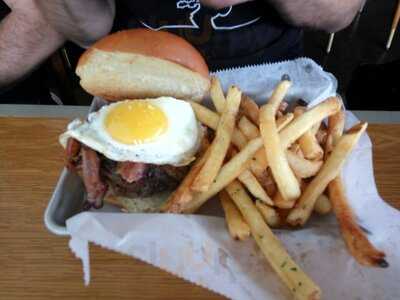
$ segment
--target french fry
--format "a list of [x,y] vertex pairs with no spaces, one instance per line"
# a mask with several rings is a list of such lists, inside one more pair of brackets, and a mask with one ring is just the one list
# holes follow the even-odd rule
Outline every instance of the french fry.
[[314,124],[310,130],[313,135],[315,136],[318,132],[320,129],[322,122],[319,122],[315,124],[315,126]]
[[[305,158],[312,160],[318,160],[322,159],[324,153],[314,134],[312,133],[312,129],[311,129],[307,131],[298,139],[299,144],[301,148]],[[294,113],[295,117],[299,117],[301,115],[305,112],[305,108],[298,106],[300,107],[296,107]],[[317,122],[317,125],[321,123]]]
[[273,227],[278,227],[281,223],[280,217],[279,215],[274,208],[273,208],[258,200],[257,199],[255,203],[259,212],[260,212],[268,226]]
[[[250,164],[250,168],[253,173],[257,178],[262,177],[262,175],[265,170],[268,166],[268,163],[265,155],[265,151],[262,147],[262,149],[258,150]],[[282,130],[293,118],[293,114],[288,114],[278,119],[277,120],[277,125],[278,131]],[[244,129],[246,137],[250,139],[254,135],[249,134],[249,128],[248,130]],[[244,126],[243,123],[242,126]],[[248,135],[246,135],[247,132]]]
[[281,113],[282,113],[283,116],[285,114],[287,109],[289,105],[286,101],[282,101],[279,106],[277,111]]
[[316,200],[323,192],[331,181],[340,174],[341,169],[346,159],[349,155],[361,136],[367,128],[367,123],[360,123],[351,129],[344,135],[339,140],[337,144],[317,175],[315,176],[301,196],[295,207],[288,216],[287,222],[292,225],[304,225],[311,213]]
[[260,200],[261,201],[270,205],[274,205],[271,199],[258,181],[256,177],[248,170],[243,171],[238,177],[239,181],[243,183],[247,189],[255,198]]
[[[258,177],[264,172],[267,165],[268,165],[265,155],[263,151],[257,151],[254,156],[250,162],[250,166],[249,168],[253,174],[255,174],[257,178]],[[239,146],[238,143],[234,143],[234,144],[239,150],[243,149],[246,145],[247,144],[247,140],[243,133],[239,130],[235,130],[234,134],[238,132],[240,133],[239,135],[243,140],[244,138],[244,144],[242,141]]]
[[302,158],[304,158],[304,156],[298,143],[295,143],[290,146],[289,151],[293,152],[294,153],[298,156]]
[[295,299],[320,299],[321,295],[320,289],[303,271],[293,260],[284,248],[282,244],[265,222],[262,216],[242,186],[237,181],[233,181],[226,189],[231,198],[238,208],[249,226],[253,237],[260,249],[271,266],[292,293]]
[[332,211],[332,207],[331,203],[329,199],[325,194],[321,194],[317,199],[314,206],[314,211],[318,213],[319,214],[324,215],[329,213]]
[[221,191],[218,195],[223,209],[225,214],[225,219],[230,235],[236,240],[246,240],[250,235],[250,229],[248,225],[243,218],[240,212],[232,201],[230,197],[226,191]]
[[326,150],[328,154],[332,151],[334,144],[335,146],[342,135],[344,129],[345,121],[345,114],[343,111],[339,111],[339,112],[329,117],[328,122],[328,137],[326,145]]
[[186,204],[191,202],[193,198],[193,191],[191,190],[191,186],[194,180],[197,176],[207,159],[210,151],[209,147],[208,150],[198,159],[195,162],[186,176],[175,191],[169,197],[161,209],[161,211],[166,212],[177,213],[181,212],[183,208]]
[[268,163],[266,158],[264,149],[262,148],[255,153],[253,158],[250,162],[250,168],[254,175],[256,175],[256,177],[258,177],[262,176],[262,174],[266,169],[268,167]]
[[[213,111],[200,104],[195,102],[191,102],[192,107],[195,113],[197,118],[201,123],[210,128],[216,130],[218,126],[219,120],[219,115]],[[260,149],[255,156],[255,161],[251,163],[251,168],[252,172],[258,176],[262,174],[268,165],[265,156],[264,150]],[[246,137],[242,132],[238,130],[234,130],[232,138],[232,143],[239,149],[243,149],[246,144]],[[293,114],[290,113],[278,119],[277,122],[278,130],[282,130],[293,118]]]
[[290,200],[284,199],[279,191],[278,190],[275,194],[274,199],[273,197],[273,202],[276,207],[284,209],[289,209],[293,207],[295,203],[294,202]]
[[198,103],[194,102],[190,102],[192,108],[195,113],[196,117],[201,123],[210,128],[216,130],[220,119],[219,114],[202,105]]
[[[255,197],[260,197],[261,195],[263,201],[269,202],[270,201],[269,197],[264,197],[269,195],[259,189],[261,186],[257,180],[257,178],[245,171],[240,179],[243,184],[249,189]],[[249,139],[259,136],[259,131],[257,127],[253,124],[244,116],[243,116],[239,122],[238,127],[242,127],[241,130],[235,130],[234,134],[238,132],[246,138]],[[262,153],[257,152],[253,158],[250,163],[250,169],[252,173],[259,175],[264,171],[267,164],[264,152],[260,152]],[[243,149],[246,143],[238,145],[238,143],[234,143],[239,149]],[[257,135],[253,134],[257,130]],[[241,133],[245,130],[246,134]],[[254,177],[254,179],[249,178]],[[256,180],[257,182],[253,181]],[[253,133],[250,132],[253,131]]]
[[[244,170],[238,177],[239,181],[243,183],[250,193],[256,198],[261,200],[262,201],[271,205],[273,205],[272,201],[257,179],[250,170]],[[231,148],[231,155],[227,156],[230,158],[238,153],[235,149]]]
[[[259,108],[257,104],[254,100],[249,97],[243,94],[240,109],[243,115],[247,117],[253,124],[258,125],[259,123]],[[283,127],[288,123],[290,122],[293,117],[293,113],[289,113],[279,117],[277,121],[277,125],[278,127],[283,123],[284,123],[282,127]],[[282,115],[288,106],[288,102],[282,101],[278,109],[278,110]]]
[[240,106],[240,110],[244,116],[246,116],[252,122],[257,125],[259,124],[259,108],[256,102],[252,99],[246,95],[243,94],[242,97],[241,105]]
[[277,193],[277,187],[275,182],[273,178],[269,168],[267,168],[264,173],[262,178],[259,179],[259,181],[262,185],[263,187],[266,191],[269,196],[272,197]]
[[[262,187],[255,176],[248,171],[244,171],[239,177],[241,181],[249,190],[255,197],[272,205],[272,201]],[[196,103],[192,103],[197,116],[200,122],[205,123],[209,127],[215,129],[219,120],[219,116],[215,113],[200,105]],[[243,149],[247,143],[247,140],[240,130],[234,130],[232,138],[232,143],[239,149]],[[260,155],[257,160],[251,162],[256,165],[261,163],[262,165],[266,165],[265,160],[264,154]],[[254,126],[245,116],[248,122],[247,125]],[[258,167],[258,172],[262,172],[264,169]],[[254,128],[258,131],[259,133],[258,128]]]
[[[249,139],[253,139],[259,136],[260,136],[260,132],[257,126],[256,126],[245,116],[244,116],[239,120],[238,125],[238,127],[245,136]],[[282,130],[286,125],[290,123],[290,121],[294,118],[294,114],[290,113],[287,114],[277,119],[276,122],[278,132]]]
[[308,184],[304,179],[300,178],[298,178],[300,185],[300,186],[302,193],[304,192]]
[[237,130],[234,129],[234,131],[232,137],[232,142],[239,150],[244,148],[247,144],[248,140],[247,139],[241,131]]
[[312,108],[297,118],[291,121],[279,134],[282,148],[287,149],[292,144],[315,124],[321,121],[327,117],[334,114],[340,110],[341,104],[340,100],[335,97],[331,97]]
[[[196,115],[196,118],[204,125],[214,130],[216,130],[217,129],[220,118],[218,114],[203,106],[202,105],[195,102],[191,102],[191,105]],[[237,130],[234,130],[232,137],[232,143],[241,150],[247,143],[247,139],[246,138],[241,131]]]
[[262,139],[259,137],[248,142],[248,143],[239,153],[234,156],[224,165],[223,165],[214,181],[210,187],[207,191],[198,193],[194,195],[192,201],[188,202],[183,208],[182,206],[180,212],[187,213],[192,213],[194,212],[209,199],[215,195],[220,191],[225,188],[228,184],[238,177],[242,172],[248,168],[249,162],[254,155],[257,150],[260,149],[263,144]]
[[[374,247],[358,224],[356,218],[347,198],[341,177],[342,176],[337,176],[334,180],[329,183],[328,188],[329,197],[337,220],[339,224],[340,230],[345,243],[351,255],[362,265],[374,267],[380,267],[384,268],[390,266],[385,259],[385,253],[379,250]],[[331,150],[327,147],[334,147],[339,141],[343,131],[345,122],[345,113],[341,111],[330,117],[328,123],[328,136],[333,144],[327,146],[326,152],[330,154]]]
[[320,129],[318,131],[315,136],[317,140],[320,145],[325,145],[325,144],[327,137],[327,130],[324,125],[321,125]]
[[[281,144],[283,148],[287,148],[305,132],[311,128],[315,123],[321,122],[324,118],[337,112],[340,108],[340,101],[336,98],[330,98],[308,111],[296,120],[290,121],[288,125],[281,123],[281,127],[278,128],[279,132],[279,136],[281,139]],[[260,149],[255,156],[256,162],[252,162],[250,166],[252,171],[257,178],[261,177],[264,170],[268,167],[268,163],[265,157],[265,149]],[[277,123],[280,122],[278,118]],[[294,125],[293,124],[296,121]]]
[[308,178],[316,175],[322,166],[323,162],[322,160],[320,161],[313,161],[303,158],[292,151],[289,149],[286,153],[287,159],[291,168],[296,176],[300,178]]
[[385,259],[385,253],[375,248],[361,229],[357,222],[346,196],[341,178],[339,176],[329,183],[329,197],[333,206],[333,210],[337,218],[342,235],[346,245],[351,255],[355,258],[358,263],[365,266],[387,268],[389,265]]
[[248,139],[253,139],[259,136],[260,136],[260,132],[257,126],[252,123],[246,116],[242,116],[238,123],[238,127],[242,132]]
[[211,77],[211,82],[210,93],[211,99],[216,109],[219,114],[222,114],[224,109],[226,100],[219,80],[215,77]]
[[292,113],[288,113],[280,117],[276,120],[276,124],[278,129],[278,131],[280,131],[285,127],[293,120],[294,116],[294,114]]
[[235,126],[235,120],[237,112],[238,112],[241,99],[241,91],[235,87],[231,87],[228,92],[227,99],[225,102],[225,106],[224,111],[220,119],[216,132],[215,137],[210,147],[210,152],[207,159],[191,187],[193,191],[201,192],[207,190],[217,175],[222,165],[230,144]]
[[267,104],[262,107],[260,113],[260,129],[264,144],[264,147],[268,163],[283,199],[294,202],[301,195],[299,184],[290,167],[286,158],[285,151],[281,146],[280,139],[276,125],[275,115],[278,107],[290,86],[291,86],[291,82],[287,80],[283,80],[277,85]]

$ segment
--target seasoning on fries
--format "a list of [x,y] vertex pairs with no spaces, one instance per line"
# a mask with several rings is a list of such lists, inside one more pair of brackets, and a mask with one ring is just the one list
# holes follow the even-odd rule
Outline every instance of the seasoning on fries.
[[[358,124],[342,136],[344,125],[344,113],[340,111],[341,103],[337,97],[331,97],[310,109],[303,107],[297,107],[294,112],[288,112],[284,98],[291,84],[289,80],[282,80],[276,88],[267,104],[259,108],[255,101],[245,95],[236,98],[235,113],[229,116],[229,132],[224,131],[224,136],[231,140],[221,139],[218,133],[222,120],[227,119],[226,108],[232,95],[225,96],[217,79],[213,78],[211,96],[216,112],[197,103],[191,103],[199,122],[216,132],[214,139],[205,155],[194,163],[188,175],[172,196],[165,207],[165,211],[179,213],[193,213],[207,201],[218,195],[224,210],[228,229],[233,239],[244,240],[251,234],[275,271],[292,292],[295,299],[320,299],[321,292],[318,286],[293,262],[269,228],[290,225],[304,225],[312,213],[322,215],[334,212],[338,220],[343,237],[351,255],[361,264],[368,266],[381,267],[387,266],[384,253],[376,249],[369,241],[358,225],[346,198],[339,174],[342,166],[368,125],[364,123]],[[218,163],[208,157],[218,143]],[[198,181],[202,176],[206,183],[202,188],[198,188]],[[210,169],[204,167],[207,161],[213,162]],[[329,119],[328,128],[322,121]]]
[[237,181],[233,181],[226,189],[230,197],[239,209],[250,228],[252,235],[260,249],[271,266],[286,285],[292,293],[295,299],[320,299],[321,295],[321,290],[304,272],[293,260],[284,248],[282,244],[265,222],[262,216],[251,199],[241,185]]

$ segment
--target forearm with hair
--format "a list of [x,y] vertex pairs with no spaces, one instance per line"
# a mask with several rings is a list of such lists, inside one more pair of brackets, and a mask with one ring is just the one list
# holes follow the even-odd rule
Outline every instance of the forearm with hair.
[[265,0],[274,6],[275,8],[286,21],[291,24],[300,27],[305,27],[324,30],[330,32],[335,32],[342,29],[350,24],[360,7],[362,0]]
[[48,22],[68,39],[78,44],[83,47],[87,47],[110,32],[113,24],[115,13],[115,5],[114,0],[35,0]]
[[4,19],[0,22],[0,88],[4,87],[12,83],[31,71],[57,49],[64,42],[64,38],[48,24],[38,10],[31,9],[29,10],[14,10]]

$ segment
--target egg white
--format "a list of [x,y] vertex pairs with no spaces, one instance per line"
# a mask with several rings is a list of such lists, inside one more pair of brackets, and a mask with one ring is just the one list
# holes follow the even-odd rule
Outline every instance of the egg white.
[[60,136],[59,140],[65,149],[68,138],[72,137],[110,159],[116,161],[130,161],[162,165],[167,164],[178,166],[186,165],[192,161],[199,147],[203,132],[202,128],[199,122],[197,121],[191,105],[187,102],[170,97],[161,97],[156,99],[134,100],[137,101],[145,101],[161,109],[167,118],[168,122],[168,126],[164,133],[151,141],[140,144],[123,144],[113,139],[108,133],[104,125],[107,115],[113,107],[121,102],[114,103],[107,106],[103,106],[99,111],[89,114],[87,121],[75,120],[68,125],[67,131]]

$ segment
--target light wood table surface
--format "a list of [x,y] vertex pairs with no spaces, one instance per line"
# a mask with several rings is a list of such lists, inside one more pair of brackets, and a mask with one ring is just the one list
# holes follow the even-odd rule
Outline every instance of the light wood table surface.
[[[122,255],[92,246],[91,253],[92,283],[88,288],[83,285],[81,263],[71,253],[68,247],[68,238],[55,236],[48,232],[44,226],[43,215],[63,164],[61,148],[58,143],[58,135],[65,129],[68,119],[32,118],[0,118],[0,299],[76,299],[80,298],[101,299],[220,299],[217,295],[144,263]],[[376,180],[380,193],[385,200],[400,210],[400,124],[391,124],[381,125],[371,124],[368,130],[374,144],[374,161]]]

